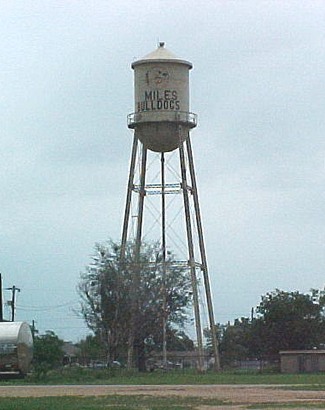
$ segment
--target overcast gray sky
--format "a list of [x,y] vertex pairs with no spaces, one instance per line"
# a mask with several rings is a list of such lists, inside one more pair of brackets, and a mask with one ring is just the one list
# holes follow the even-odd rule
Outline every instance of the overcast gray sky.
[[[324,192],[325,158],[325,2],[316,0],[242,1],[132,1],[0,0],[0,242],[0,269],[5,287],[15,285],[21,289],[17,299],[17,320],[35,321],[40,332],[51,329],[64,339],[78,340],[89,332],[73,311],[79,307],[76,287],[80,273],[89,262],[95,242],[120,238],[132,136],[126,125],[126,115],[133,111],[133,73],[129,64],[155,49],[158,40],[165,41],[168,49],[193,63],[191,74],[191,109],[199,115],[199,126],[192,132],[192,139],[216,316],[217,321],[224,323],[237,317],[249,315],[251,307],[259,303],[261,295],[274,289],[307,291],[311,288],[322,288],[325,283],[325,196]],[[4,291],[5,301],[11,296],[9,291]]]

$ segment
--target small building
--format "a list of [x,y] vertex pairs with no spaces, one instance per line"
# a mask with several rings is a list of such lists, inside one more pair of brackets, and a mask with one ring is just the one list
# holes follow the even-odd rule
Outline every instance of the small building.
[[79,348],[74,344],[72,342],[68,341],[63,343],[62,350],[64,354],[63,360],[63,364],[65,365],[69,365],[73,364],[78,363],[78,359],[80,355],[80,348]]
[[325,372],[325,350],[316,350],[303,350],[281,351],[279,352],[280,356],[280,364],[282,373],[308,373]]

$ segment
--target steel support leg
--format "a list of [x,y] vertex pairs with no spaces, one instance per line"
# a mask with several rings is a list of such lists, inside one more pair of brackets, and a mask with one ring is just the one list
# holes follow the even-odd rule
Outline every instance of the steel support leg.
[[137,323],[138,301],[137,293],[139,288],[140,280],[140,256],[142,235],[143,217],[145,190],[146,169],[147,157],[147,150],[142,144],[141,172],[140,177],[140,189],[138,201],[137,227],[136,232],[136,237],[134,251],[134,258],[135,262],[134,271],[134,279],[133,283],[131,309],[132,309],[131,316],[132,316],[129,336],[128,343],[128,355],[127,366],[129,369],[132,368],[133,362],[133,356],[135,336]]
[[196,269],[194,253],[193,238],[190,213],[187,177],[185,160],[184,149],[184,145],[180,144],[179,148],[182,183],[182,188],[184,204],[188,248],[189,264],[190,270],[193,295],[194,312],[195,318],[196,330],[198,349],[198,371],[201,372],[203,371],[203,348],[202,331],[200,313],[198,295],[198,290],[196,274]]
[[202,268],[207,303],[210,326],[212,340],[214,360],[214,369],[219,372],[220,368],[220,363],[218,346],[217,331],[214,317],[212,300],[210,284],[208,272],[206,253],[205,249],[201,216],[199,203],[197,186],[196,181],[196,177],[194,167],[194,163],[190,139],[190,136],[188,135],[186,142],[192,186],[192,192],[193,198],[198,232],[200,253],[201,254]]
[[126,246],[127,242],[128,227],[130,218],[130,214],[132,194],[134,181],[135,168],[137,151],[138,143],[138,138],[135,132],[134,135],[132,150],[130,165],[129,176],[127,190],[124,218],[122,233],[121,246],[121,252],[120,257],[122,262],[125,257]]

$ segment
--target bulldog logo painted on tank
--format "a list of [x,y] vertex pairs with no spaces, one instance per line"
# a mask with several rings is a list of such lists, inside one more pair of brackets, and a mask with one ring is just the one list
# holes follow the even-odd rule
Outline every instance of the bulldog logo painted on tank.
[[153,67],[153,68],[147,71],[146,76],[147,84],[150,85],[153,83],[158,87],[162,87],[168,85],[169,75],[168,71],[161,67]]

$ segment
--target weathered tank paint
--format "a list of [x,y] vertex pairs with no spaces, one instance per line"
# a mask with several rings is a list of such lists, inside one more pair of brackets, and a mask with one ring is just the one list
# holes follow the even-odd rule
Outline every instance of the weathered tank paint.
[[177,57],[164,47],[164,43],[159,45],[158,49],[132,64],[134,71],[134,97],[135,111],[128,123],[128,126],[135,129],[138,137],[145,147],[156,152],[167,152],[177,149],[182,142],[186,139],[189,129],[196,126],[196,118],[193,114],[190,117],[189,106],[189,71],[192,67],[191,63]]

